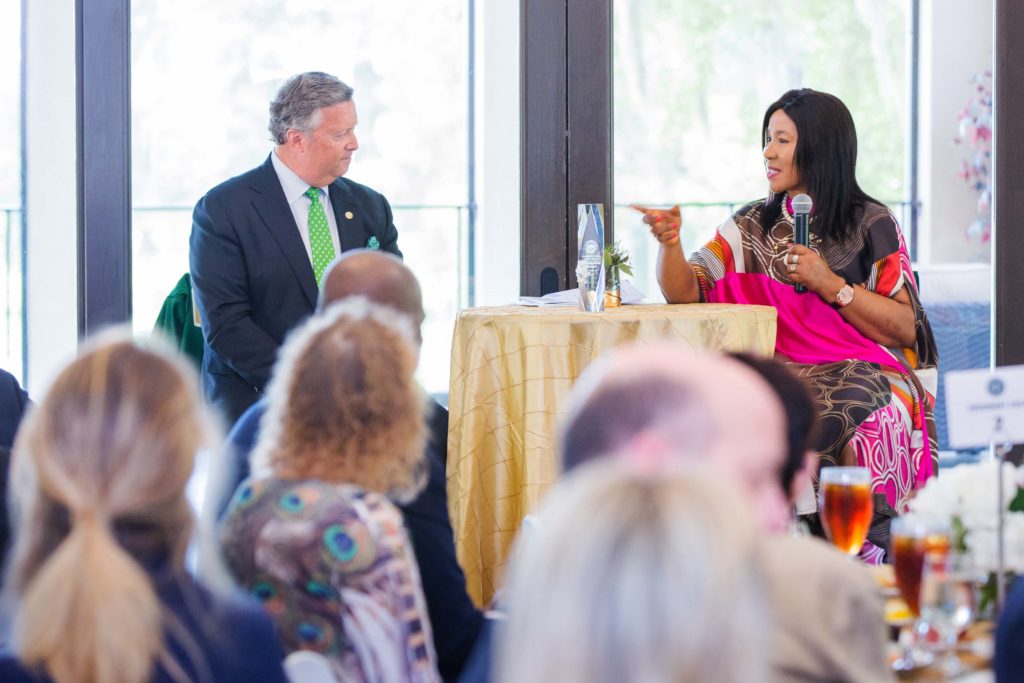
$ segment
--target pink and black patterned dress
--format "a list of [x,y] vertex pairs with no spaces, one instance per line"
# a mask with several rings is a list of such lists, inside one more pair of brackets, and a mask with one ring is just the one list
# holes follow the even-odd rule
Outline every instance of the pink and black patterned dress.
[[402,514],[385,496],[356,487],[313,480],[301,481],[252,477],[239,485],[220,534],[226,563],[238,582],[258,599],[271,615],[286,651],[311,650],[326,656],[340,682],[434,683],[440,680],[417,564],[405,531]]
[[826,240],[815,235],[815,217],[810,218],[810,247],[818,252],[836,275],[888,298],[905,289],[911,300],[916,320],[916,343],[912,348],[888,349],[867,338],[841,316],[838,310],[813,292],[795,293],[784,259],[793,236],[792,218],[785,209],[770,230],[763,230],[760,220],[764,200],[745,205],[718,229],[714,238],[690,257],[705,302],[770,305],[778,310],[776,354],[809,383],[819,412],[819,434],[814,447],[821,455],[822,467],[854,460],[872,471],[877,533],[870,534],[861,556],[872,564],[882,561],[887,531],[885,519],[901,509],[908,495],[937,472],[937,450],[933,412],[937,356],[933,334],[920,301],[904,240],[893,215],[886,207],[871,203],[857,207],[855,225],[846,241]]

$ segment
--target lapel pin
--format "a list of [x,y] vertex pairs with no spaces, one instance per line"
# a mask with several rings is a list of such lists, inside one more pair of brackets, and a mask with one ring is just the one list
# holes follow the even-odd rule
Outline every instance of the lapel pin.
[[346,211],[344,215],[346,219],[352,219],[354,214],[350,211]]
[[367,248],[372,250],[376,250],[380,249],[380,245],[379,241],[376,236],[371,236],[367,243]]

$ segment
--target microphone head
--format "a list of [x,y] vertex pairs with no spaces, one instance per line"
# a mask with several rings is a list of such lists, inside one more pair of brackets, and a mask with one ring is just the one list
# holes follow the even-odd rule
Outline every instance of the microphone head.
[[794,214],[808,214],[811,212],[813,205],[812,199],[806,194],[801,193],[795,196],[792,201],[793,210]]

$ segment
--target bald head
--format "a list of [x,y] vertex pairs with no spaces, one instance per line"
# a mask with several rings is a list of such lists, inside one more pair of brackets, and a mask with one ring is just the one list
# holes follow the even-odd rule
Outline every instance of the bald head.
[[317,309],[321,311],[332,303],[351,296],[363,296],[375,303],[393,308],[410,317],[414,323],[417,335],[424,318],[421,290],[417,280],[411,270],[397,257],[391,254],[374,250],[351,250],[343,253],[332,263],[324,276]]
[[566,461],[576,463],[598,454],[592,446],[587,453],[569,453],[571,434],[601,430],[601,438],[589,440],[604,447],[601,454],[613,450],[657,452],[673,457],[710,461],[728,471],[756,502],[763,523],[771,529],[784,524],[788,515],[787,501],[778,479],[787,447],[784,410],[772,388],[757,373],[733,359],[724,356],[699,353],[683,345],[666,341],[647,344],[633,344],[618,348],[587,369],[574,388],[565,432]]

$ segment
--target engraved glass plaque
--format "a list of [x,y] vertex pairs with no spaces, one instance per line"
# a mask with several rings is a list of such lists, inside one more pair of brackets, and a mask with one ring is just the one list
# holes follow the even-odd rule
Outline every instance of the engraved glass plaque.
[[604,233],[603,222],[603,204],[578,204],[578,262],[576,271],[580,296],[580,309],[584,311],[599,312],[604,310],[605,273],[603,258]]

